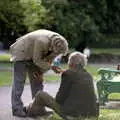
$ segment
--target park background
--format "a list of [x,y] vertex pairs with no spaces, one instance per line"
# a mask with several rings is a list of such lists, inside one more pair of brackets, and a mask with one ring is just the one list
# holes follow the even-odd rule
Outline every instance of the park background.
[[[97,70],[101,67],[111,67],[116,68],[119,63],[120,57],[120,48],[119,50],[120,42],[120,0],[1,0],[0,3],[0,47],[1,51],[0,58],[0,86],[11,86],[12,82],[12,63],[9,62],[10,55],[9,50],[10,45],[15,42],[16,38],[17,38],[29,32],[39,29],[48,29],[59,33],[65,37],[69,41],[70,52],[75,50],[83,52],[85,47],[89,47],[91,51],[91,55],[89,59],[87,69],[93,76],[94,80],[99,80],[99,75],[98,77]],[[104,109],[100,109],[100,115],[99,120],[119,120],[120,114],[120,110],[115,109],[115,110]],[[46,81],[60,81],[60,75],[49,74],[45,76]],[[120,99],[120,94],[115,94],[110,96],[113,99]],[[50,120],[63,120],[59,116],[55,115]],[[66,64],[63,64],[62,67],[67,68]],[[94,65],[94,63],[99,64],[98,66]],[[29,84],[28,80],[26,84]]]
[[16,38],[17,38],[29,32],[33,31],[37,29],[47,29],[52,30],[61,34],[68,40],[70,48],[75,49],[81,51],[85,48],[84,47],[88,46],[92,48],[119,48],[120,42],[120,8],[120,1],[118,0],[5,0],[1,0],[0,3],[0,40],[3,44],[4,49],[8,49],[11,44],[15,42]]

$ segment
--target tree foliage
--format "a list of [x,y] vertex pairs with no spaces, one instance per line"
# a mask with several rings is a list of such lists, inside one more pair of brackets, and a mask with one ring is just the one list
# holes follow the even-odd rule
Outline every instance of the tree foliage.
[[98,26],[97,27],[93,18],[86,12],[88,7],[87,2],[83,3],[74,1],[69,2],[71,1],[64,0],[60,1],[60,0],[55,1],[49,0],[45,1],[43,0],[43,5],[47,8],[45,9],[49,9],[50,12],[49,13],[50,16],[54,16],[55,22],[53,26],[53,30],[54,30],[62,34],[66,37],[69,42],[71,48],[76,48],[77,50],[81,50],[88,44],[92,41],[97,40],[99,40],[98,39],[100,35],[99,31],[99,27]]
[[107,31],[108,34],[115,33],[120,33],[120,1],[118,0],[106,0],[108,8],[107,16],[108,18],[107,17],[108,21],[106,22],[108,22]]
[[0,3],[0,34],[1,42],[2,40],[5,45],[5,47],[9,47],[9,45],[13,42],[14,42],[13,38],[14,39],[18,36],[20,36],[23,32],[24,34],[25,29],[25,25],[23,24],[23,20],[24,16],[23,15],[23,11],[22,7],[19,3],[19,1],[15,0],[10,0],[12,1],[6,0],[1,1],[3,0],[1,0]]
[[[28,32],[33,31],[37,29],[49,29],[57,32],[63,35],[68,40],[70,48],[74,48],[81,51],[85,46],[99,47],[108,44],[112,46],[116,46],[120,44],[120,40],[115,36],[115,34],[119,34],[120,30],[120,1],[118,0],[5,0],[1,0],[0,3],[0,37],[3,42],[8,44],[8,46],[13,42],[15,41],[15,38]],[[114,43],[113,41],[113,37],[111,40],[110,38],[112,35],[115,39]]]
[[23,2],[21,1],[22,4],[25,9],[24,14],[25,18],[24,19],[24,24],[28,27],[28,31],[31,31],[42,28],[50,28],[53,21],[53,17],[51,16],[49,16],[48,12],[49,11],[45,9],[44,6],[41,5],[41,0],[29,0],[27,1],[23,1]]

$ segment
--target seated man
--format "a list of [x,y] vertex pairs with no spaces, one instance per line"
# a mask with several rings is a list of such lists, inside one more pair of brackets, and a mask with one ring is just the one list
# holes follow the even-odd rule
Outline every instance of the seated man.
[[75,117],[84,116],[82,117],[98,116],[99,114],[99,105],[97,102],[93,84],[93,79],[91,75],[84,69],[84,67],[87,63],[87,59],[82,53],[78,52],[74,52],[70,54],[68,62],[69,68],[69,69],[63,72],[61,78],[61,84],[56,96],[56,98],[54,98],[47,93],[42,91],[39,91],[36,95],[32,103],[27,107],[26,106],[26,111],[29,117],[30,116],[35,116],[39,115],[40,108],[44,106],[48,107],[52,109],[58,114],[66,120],[67,120],[67,117]]

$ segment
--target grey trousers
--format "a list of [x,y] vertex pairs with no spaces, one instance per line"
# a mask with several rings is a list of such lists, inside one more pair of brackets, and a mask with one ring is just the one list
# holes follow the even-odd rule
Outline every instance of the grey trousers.
[[13,78],[12,93],[11,97],[12,109],[13,111],[17,109],[17,110],[22,109],[23,109],[23,103],[21,99],[22,94],[24,89],[25,82],[27,74],[28,74],[28,75],[30,82],[32,95],[32,99],[39,90],[42,91],[43,89],[43,83],[42,85],[43,80],[41,77],[41,80],[36,77],[35,77],[33,73],[39,71],[39,70],[32,62],[26,61],[18,61],[14,63],[14,70],[13,74],[14,72]]

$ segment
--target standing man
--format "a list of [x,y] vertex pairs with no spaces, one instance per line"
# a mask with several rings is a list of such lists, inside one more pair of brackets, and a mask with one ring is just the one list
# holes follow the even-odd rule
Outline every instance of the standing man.
[[[65,54],[68,50],[68,45],[67,41],[64,37],[57,33],[52,31],[42,29],[27,34],[17,39],[15,43],[10,46],[10,51],[12,55],[11,60],[12,61],[14,62],[14,77],[12,89],[12,94],[11,98],[12,104],[12,112],[14,116],[25,117],[26,117],[26,114],[23,109],[23,103],[21,99],[21,96],[23,92],[25,81],[27,73],[30,80],[32,96],[32,99],[39,90],[42,91],[43,89],[43,74],[51,68],[52,69],[57,73],[61,72],[60,71],[60,68],[56,66],[55,67],[53,66],[51,67],[52,62],[55,57],[60,54]],[[45,111],[46,110],[41,108],[40,113],[41,115],[43,112],[43,115]]]

